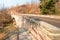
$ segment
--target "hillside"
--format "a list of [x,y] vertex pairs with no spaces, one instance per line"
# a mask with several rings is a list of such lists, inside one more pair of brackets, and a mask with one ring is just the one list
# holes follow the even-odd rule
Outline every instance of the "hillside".
[[16,14],[40,14],[40,8],[39,10],[38,6],[31,4],[33,5],[28,4],[26,5],[16,6],[9,9],[7,9],[8,13],[14,14],[18,13]]

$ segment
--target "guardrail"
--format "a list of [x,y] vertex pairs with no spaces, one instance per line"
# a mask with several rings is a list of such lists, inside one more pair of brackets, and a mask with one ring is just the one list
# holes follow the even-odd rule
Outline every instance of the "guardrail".
[[43,17],[52,18],[56,19],[60,19],[60,16],[54,15],[42,15],[30,14],[21,14],[17,13],[19,14],[12,14],[11,16],[15,15],[22,16],[34,16]]

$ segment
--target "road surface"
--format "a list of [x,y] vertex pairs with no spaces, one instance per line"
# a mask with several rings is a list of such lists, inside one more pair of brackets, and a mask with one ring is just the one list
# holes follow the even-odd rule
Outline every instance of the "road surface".
[[48,23],[52,25],[60,28],[60,19],[51,18],[43,17],[33,16],[28,17],[31,19],[33,19],[37,21],[43,21]]
[[[46,22],[52,25],[60,28],[60,19],[55,19],[55,18],[39,17],[39,16],[28,16],[28,15],[23,17],[29,18],[29,19],[32,19],[39,22],[39,21],[43,21]],[[26,40],[32,39],[30,38],[28,39],[28,37],[29,35],[27,34],[27,30],[24,29],[24,28],[19,29],[19,32],[15,33],[18,34],[19,38],[17,40],[25,40],[26,39]],[[14,16],[15,17],[16,21],[18,24],[19,27],[23,27],[21,25],[22,22],[21,22],[20,18],[21,19],[21,17],[20,16]],[[19,21],[18,20],[19,20]],[[28,24],[28,23],[27,23]],[[19,34],[18,33],[19,33]]]

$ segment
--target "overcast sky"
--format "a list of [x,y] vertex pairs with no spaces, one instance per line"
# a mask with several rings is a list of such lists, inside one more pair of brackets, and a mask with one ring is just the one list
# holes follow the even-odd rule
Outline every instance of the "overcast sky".
[[33,3],[38,3],[39,1],[40,0],[0,0],[0,10],[3,6],[3,3],[5,8],[17,5],[17,4],[20,5],[28,3],[31,3],[31,1],[35,2]]

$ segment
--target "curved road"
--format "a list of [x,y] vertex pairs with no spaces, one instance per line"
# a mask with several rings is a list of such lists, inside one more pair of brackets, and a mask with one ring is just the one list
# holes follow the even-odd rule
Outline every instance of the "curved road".
[[29,16],[31,17],[27,16],[31,19],[38,20],[39,21],[43,21],[48,23],[52,25],[60,28],[60,19],[51,18],[43,17],[33,16]]
[[[39,16],[29,16],[27,15],[27,16],[22,16],[24,18],[25,17],[26,19],[32,19],[37,21],[44,21],[55,26],[60,28],[60,19],[55,19],[55,18],[39,17]],[[17,24],[20,27],[22,26],[20,25],[22,22],[21,22],[22,20],[21,20],[22,19],[20,15],[15,15],[14,17],[15,17],[15,20],[16,20]],[[18,38],[19,37],[17,40],[19,40],[21,35],[20,34],[23,33],[24,34],[24,32],[28,31],[22,28],[18,30],[18,32],[16,33]],[[24,38],[21,38],[21,40],[25,40],[26,36]],[[14,33],[10,35],[13,35]],[[19,33],[19,34],[18,34]],[[20,35],[20,36],[19,36]],[[22,36],[23,37],[23,36]]]
[[[12,15],[12,18],[14,16],[14,17],[17,20],[17,19],[20,20],[20,22],[21,22],[21,18],[20,18],[21,15],[22,17],[28,17],[28,18],[36,20],[37,21],[38,20],[38,21],[43,21],[53,25],[60,28],[60,17],[56,18],[54,17],[55,18],[45,17],[46,15],[43,17],[39,15],[33,15],[33,14],[20,14],[20,15]],[[20,26],[21,23],[18,22],[18,21],[17,21]],[[18,17],[17,16],[18,16]],[[16,17],[17,17],[17,18]]]

